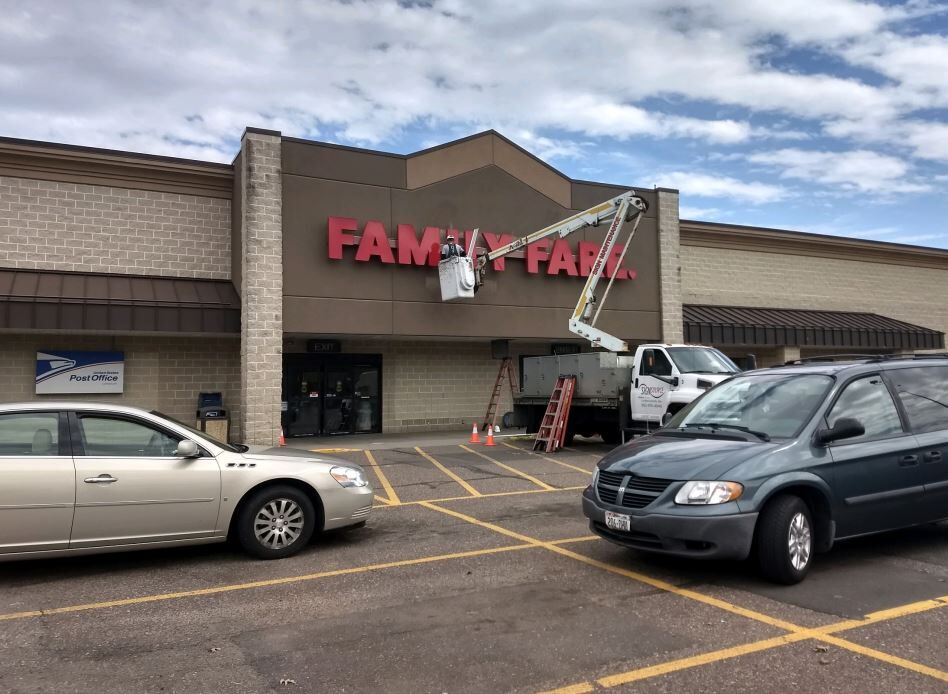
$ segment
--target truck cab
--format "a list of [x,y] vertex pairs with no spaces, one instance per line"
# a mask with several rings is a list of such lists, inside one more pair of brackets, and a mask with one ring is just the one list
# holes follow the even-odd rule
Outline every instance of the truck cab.
[[[630,407],[630,419],[634,425],[648,429],[656,424],[660,425],[666,413],[675,414],[711,387],[739,372],[739,368],[731,359],[715,348],[695,345],[647,344],[638,347],[632,359],[632,381],[629,401]],[[620,366],[626,358],[620,357]]]

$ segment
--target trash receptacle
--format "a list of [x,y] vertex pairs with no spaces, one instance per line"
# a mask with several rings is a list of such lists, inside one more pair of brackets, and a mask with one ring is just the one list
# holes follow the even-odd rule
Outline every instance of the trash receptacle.
[[203,393],[199,394],[196,416],[196,428],[217,440],[225,443],[229,442],[229,417],[223,406],[222,394],[219,392]]

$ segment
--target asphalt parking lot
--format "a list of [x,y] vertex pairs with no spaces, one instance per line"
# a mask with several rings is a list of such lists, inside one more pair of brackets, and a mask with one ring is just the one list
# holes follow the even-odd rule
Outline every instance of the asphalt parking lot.
[[282,561],[258,562],[224,545],[0,565],[0,692],[564,692],[623,691],[648,692],[948,692],[948,523],[846,542],[819,558],[806,582],[789,588],[765,583],[749,563],[701,563],[652,557],[618,548],[591,536],[580,510],[579,495],[605,445],[586,442],[550,457],[533,454],[527,441],[504,440],[494,448],[466,444],[335,451],[333,455],[365,465],[374,481],[378,506],[365,528],[324,535],[303,553]]

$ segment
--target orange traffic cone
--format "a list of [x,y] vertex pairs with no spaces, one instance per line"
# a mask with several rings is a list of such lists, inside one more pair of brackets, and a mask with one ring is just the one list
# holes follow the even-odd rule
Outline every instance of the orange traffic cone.
[[282,427],[281,427],[279,439],[279,447],[286,447],[286,442],[284,434]]
[[468,441],[471,443],[480,443],[480,440],[478,430],[476,423],[474,423],[470,440]]
[[488,427],[488,432],[486,441],[485,446],[496,446],[494,439],[494,431],[492,426]]

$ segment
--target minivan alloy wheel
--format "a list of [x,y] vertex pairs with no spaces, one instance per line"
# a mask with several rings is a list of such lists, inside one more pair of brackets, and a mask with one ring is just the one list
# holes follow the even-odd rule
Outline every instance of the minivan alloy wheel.
[[805,568],[809,561],[811,552],[812,538],[808,520],[803,513],[797,512],[792,518],[789,526],[788,539],[790,560],[794,568],[799,571]]
[[302,509],[295,501],[285,498],[278,498],[267,502],[257,512],[254,522],[254,533],[258,541],[263,545],[272,549],[278,549],[291,545],[299,538],[304,526],[304,515]]

